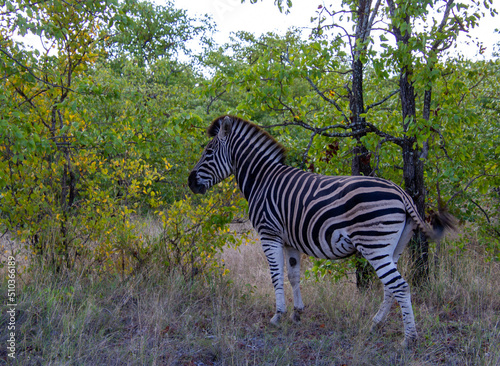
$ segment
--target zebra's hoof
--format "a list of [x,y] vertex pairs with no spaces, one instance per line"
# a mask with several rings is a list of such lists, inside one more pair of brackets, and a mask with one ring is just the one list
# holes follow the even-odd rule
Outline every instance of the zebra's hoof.
[[417,338],[416,336],[414,337],[405,337],[403,341],[401,343],[401,347],[404,349],[409,349],[414,348],[417,342]]
[[277,326],[280,324],[283,313],[278,312],[271,318],[270,322],[272,325]]
[[301,319],[301,313],[304,311],[301,309],[294,308],[294,310],[291,315],[290,317],[293,322],[297,324],[298,323],[300,323]]
[[383,328],[381,323],[372,323],[371,327],[370,328],[370,333],[375,334],[380,334],[382,332],[382,328]]

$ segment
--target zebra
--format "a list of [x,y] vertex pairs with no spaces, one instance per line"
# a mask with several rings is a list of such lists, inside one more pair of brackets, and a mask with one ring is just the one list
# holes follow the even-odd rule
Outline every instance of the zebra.
[[394,300],[398,302],[402,312],[404,328],[404,347],[416,340],[417,336],[409,286],[397,269],[397,261],[418,226],[430,239],[439,240],[452,223],[444,214],[437,218],[432,228],[422,220],[410,196],[396,184],[383,179],[365,176],[326,176],[300,170],[284,164],[285,148],[265,131],[253,123],[235,116],[226,115],[215,119],[206,131],[212,139],[206,146],[200,159],[188,176],[188,185],[194,194],[205,194],[208,189],[233,174],[242,193],[248,202],[248,212],[251,223],[260,236],[261,244],[269,265],[276,301],[276,311],[271,320],[272,324],[278,325],[286,311],[284,288],[284,266],[286,262],[289,282],[292,286],[294,309],[291,315],[292,321],[299,322],[304,308],[300,290],[300,253],[324,259],[337,259],[349,257],[357,251],[372,265],[384,288],[383,302],[372,321],[372,330],[378,327],[386,318]]

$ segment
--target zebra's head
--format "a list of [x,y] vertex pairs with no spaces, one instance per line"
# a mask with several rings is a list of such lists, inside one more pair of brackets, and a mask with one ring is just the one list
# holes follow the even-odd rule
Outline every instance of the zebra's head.
[[232,120],[230,116],[225,116],[214,121],[208,130],[208,134],[213,138],[207,145],[200,159],[191,172],[188,179],[189,186],[193,193],[198,194],[205,194],[206,190],[228,177],[232,174],[232,166],[227,143],[232,127]]

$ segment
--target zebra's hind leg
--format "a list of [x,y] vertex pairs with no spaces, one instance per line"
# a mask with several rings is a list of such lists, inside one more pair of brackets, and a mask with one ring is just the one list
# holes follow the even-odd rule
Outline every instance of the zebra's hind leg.
[[301,295],[300,286],[300,252],[296,249],[290,246],[285,246],[285,251],[287,268],[288,276],[289,281],[292,287],[293,295],[294,306],[294,310],[291,316],[292,321],[296,323],[300,322],[300,314],[303,312],[304,306]]
[[398,271],[394,262],[390,261],[385,264],[375,264],[374,267],[378,276],[384,285],[384,301],[379,312],[376,316],[380,315],[380,322],[384,319],[388,312],[392,304],[389,299],[390,293],[394,297],[400,306],[402,313],[404,328],[404,337],[403,346],[406,346],[416,340],[417,336],[409,286]]
[[[373,319],[373,323],[371,329],[372,332],[376,331],[385,320],[394,301],[394,297],[391,291],[388,287],[384,286],[384,299],[377,313]],[[392,256],[393,261],[396,266],[400,256],[407,245],[409,241],[413,235],[413,230],[415,229],[416,225],[410,217],[407,217],[404,228],[402,232]],[[382,257],[380,262],[379,267],[373,267],[376,268],[380,268],[380,266],[384,266],[387,261],[384,261],[384,256],[380,256]],[[390,258],[390,255],[386,255],[387,259]]]
[[370,331],[375,332],[380,328],[381,324],[385,321],[394,301],[394,298],[392,293],[388,288],[384,287],[384,298],[382,303],[377,313],[373,318],[373,322]]
[[283,242],[279,239],[261,237],[261,244],[269,264],[272,282],[274,287],[276,300],[276,313],[271,319],[271,323],[277,326],[280,322],[282,317],[286,312],[286,307],[284,291],[284,265]]

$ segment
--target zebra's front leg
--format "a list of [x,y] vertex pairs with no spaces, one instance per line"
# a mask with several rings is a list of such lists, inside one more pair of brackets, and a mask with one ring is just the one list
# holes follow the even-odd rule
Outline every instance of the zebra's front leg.
[[287,267],[288,277],[290,283],[292,287],[294,304],[294,310],[291,316],[292,321],[296,323],[300,322],[300,314],[303,312],[304,306],[301,296],[300,285],[300,252],[296,249],[290,246],[285,246],[286,263]]
[[269,264],[272,282],[274,287],[276,300],[276,312],[270,322],[275,325],[279,324],[282,317],[286,312],[286,307],[284,289],[284,267],[283,242],[279,239],[268,239],[261,238],[262,247]]

